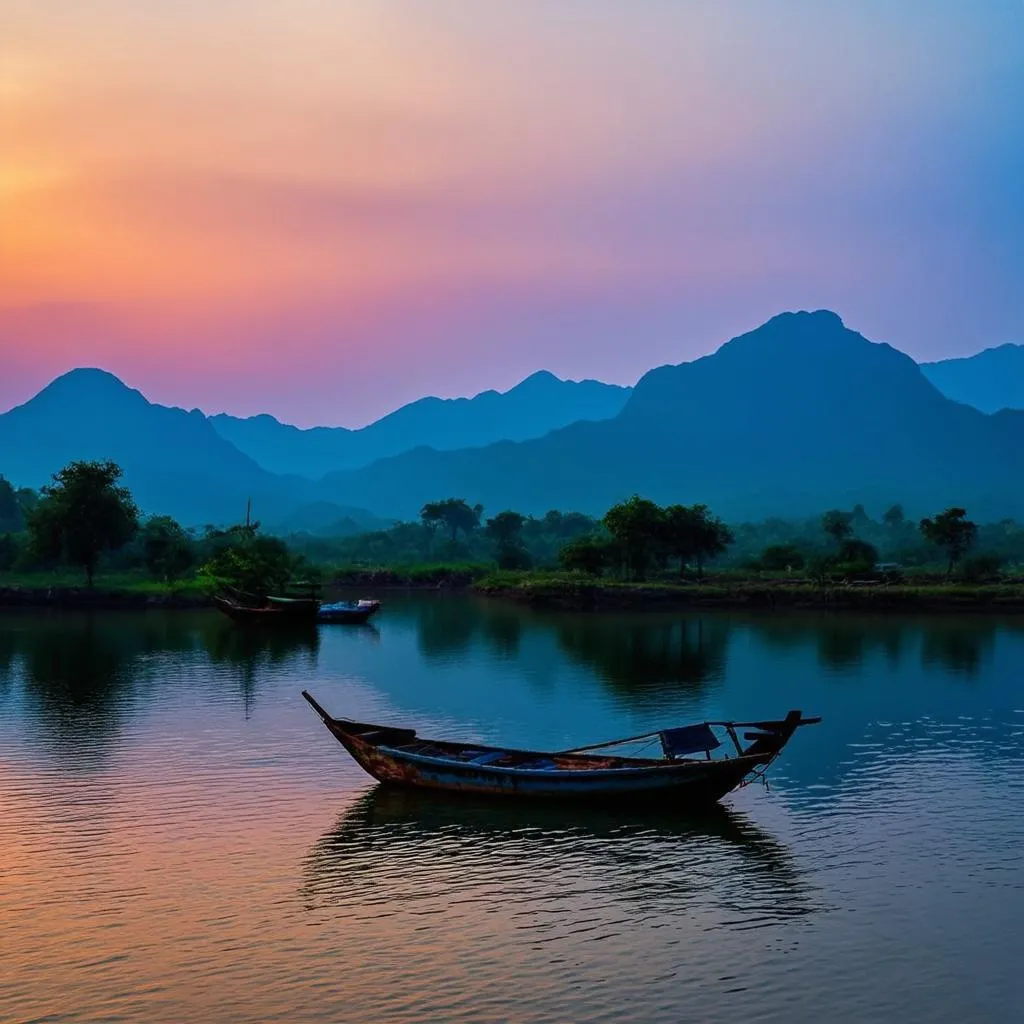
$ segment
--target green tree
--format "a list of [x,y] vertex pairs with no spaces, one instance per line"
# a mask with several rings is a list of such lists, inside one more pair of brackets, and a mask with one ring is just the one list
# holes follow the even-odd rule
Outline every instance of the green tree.
[[698,570],[698,576],[702,576],[705,562],[712,559],[725,552],[733,542],[734,538],[732,531],[721,519],[711,515],[706,505],[694,505],[693,508],[696,521],[696,547],[694,555]]
[[695,560],[698,570],[698,576],[702,576],[705,561],[724,552],[733,540],[733,533],[719,518],[712,516],[707,506],[702,503],[691,506],[677,505],[668,506],[663,511],[663,535],[667,551],[670,555],[679,559],[679,574],[683,576],[687,563]]
[[152,575],[158,578],[168,580],[178,579],[193,566],[195,558],[194,546],[187,532],[170,516],[155,516],[149,518],[142,527],[141,536],[144,557],[147,568]]
[[442,501],[428,503],[423,506],[420,513],[422,522],[429,527],[434,528],[439,525],[443,525],[447,528],[451,542],[455,542],[460,531],[467,537],[478,527],[483,510],[483,505],[469,506],[465,499],[457,498],[449,498]]
[[495,542],[495,556],[499,569],[528,569],[532,561],[523,543],[522,532],[527,517],[513,511],[504,511],[487,521],[485,528],[486,535]]
[[485,534],[499,545],[517,544],[521,543],[522,530],[527,518],[519,513],[512,511],[504,511],[487,520],[485,527]]
[[19,552],[17,542],[11,533],[0,534],[0,572],[6,572],[12,569]]
[[759,560],[762,568],[768,571],[787,571],[791,569],[803,569],[806,560],[802,551],[794,544],[767,545],[763,550]]
[[665,521],[663,510],[652,501],[633,495],[630,499],[612,506],[606,513],[602,521],[616,543],[632,577],[639,580],[643,579],[662,542]]
[[595,521],[588,516],[578,512],[570,512],[564,513],[557,510],[551,510],[540,520],[544,531],[554,537],[567,540],[572,540],[589,534],[595,528]]
[[841,511],[837,509],[833,509],[824,514],[821,521],[822,529],[831,536],[839,547],[846,539],[852,535],[852,521],[853,517],[851,513]]
[[62,559],[85,570],[88,585],[92,586],[97,563],[101,554],[118,549],[132,539],[138,529],[139,521],[138,509],[128,489],[118,484],[122,476],[122,469],[113,462],[74,461],[54,475],[53,483],[44,487],[38,505],[28,516],[28,526],[33,549],[41,558]]
[[612,560],[612,549],[607,541],[592,537],[580,537],[565,545],[559,550],[558,557],[560,565],[568,571],[578,571],[598,577]]
[[966,510],[958,507],[951,507],[931,518],[925,518],[920,521],[920,530],[925,539],[936,546],[945,550],[948,561],[946,576],[950,576],[955,566],[974,543],[977,533],[977,525],[966,518]]
[[902,505],[897,503],[890,507],[883,515],[883,521],[890,529],[896,529],[902,526],[905,521],[905,515]]
[[1004,563],[1004,558],[998,553],[990,552],[975,555],[969,558],[964,559],[961,565],[961,572],[967,579],[977,581],[989,579],[997,576]]
[[662,534],[667,555],[679,559],[679,576],[683,577],[688,562],[695,557],[697,540],[697,524],[693,509],[701,506],[692,507],[676,504],[665,507],[663,513]]
[[24,528],[25,522],[22,505],[18,497],[18,493],[6,478],[0,475],[0,533],[18,533]]
[[868,572],[876,565],[879,559],[878,550],[871,544],[863,540],[855,538],[851,538],[844,541],[840,548],[837,561],[851,570],[858,572]]
[[286,544],[280,538],[258,535],[249,527],[234,532],[226,531],[233,542],[220,548],[198,571],[201,582],[210,587],[228,586],[256,595],[264,595],[282,590],[298,570],[303,568],[302,560],[292,556]]

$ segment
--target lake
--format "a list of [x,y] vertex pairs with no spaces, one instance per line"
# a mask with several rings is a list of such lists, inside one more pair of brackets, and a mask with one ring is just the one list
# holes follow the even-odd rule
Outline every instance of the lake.
[[[374,627],[325,626],[305,637],[251,636],[212,612],[0,613],[0,1021],[518,1021],[834,1020],[994,1021],[1015,1018],[1024,999],[1019,950],[1024,908],[1024,619],[768,614],[545,614],[462,596],[388,595]],[[770,773],[770,788],[750,785],[706,818],[513,806],[381,790],[353,763],[299,696],[304,686],[333,714],[416,726],[426,735],[560,749],[702,719],[777,717],[794,707],[824,720],[799,732]]]

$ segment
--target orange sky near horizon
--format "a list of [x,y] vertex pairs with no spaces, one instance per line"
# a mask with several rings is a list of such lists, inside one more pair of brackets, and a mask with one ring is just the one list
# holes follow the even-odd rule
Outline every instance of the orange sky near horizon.
[[[940,3],[928,17],[887,4],[673,4],[570,0],[506,5],[439,0],[428,8],[411,0],[140,4],[127,0],[6,0],[0,52],[0,338],[16,380],[27,381],[98,360],[136,374],[162,401],[161,382],[193,380],[196,359],[222,375],[254,351],[281,349],[260,332],[274,322],[307,364],[365,366],[372,401],[353,385],[352,401],[382,411],[431,387],[443,394],[511,383],[546,358],[558,373],[632,380],[652,364],[694,356],[783,308],[833,306],[859,329],[896,334],[913,321],[914,306],[978,260],[977,251],[918,266],[921,256],[978,231],[997,311],[978,339],[941,338],[946,348],[971,349],[1021,328],[1024,311],[1008,299],[1016,206],[1002,236],[951,205],[968,193],[978,201],[977,169],[1000,138],[1014,159],[1024,151],[1005,131],[1019,90],[1024,14],[998,2],[973,20]],[[3,311],[82,305],[109,325],[95,332],[29,331],[27,354],[3,329]],[[221,375],[201,400],[248,412],[267,405],[257,378],[238,391]],[[910,350],[950,317],[944,309],[925,314],[921,335],[891,340]],[[420,351],[440,346],[461,371],[433,372]],[[264,373],[310,385],[296,368],[269,365]],[[408,357],[419,376],[394,378],[394,360]],[[0,386],[0,406],[17,398]]]

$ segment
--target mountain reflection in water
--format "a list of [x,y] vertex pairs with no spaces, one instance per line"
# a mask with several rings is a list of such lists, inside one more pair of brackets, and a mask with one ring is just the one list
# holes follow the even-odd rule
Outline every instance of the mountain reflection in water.
[[[217,612],[5,613],[0,615],[0,1017],[20,1020],[99,1021],[369,1021],[592,1022],[711,1020],[725,1012],[751,1020],[1013,1020],[1024,998],[1016,942],[1024,906],[1024,825],[1015,810],[1024,798],[1024,617],[700,613],[555,614],[458,595],[390,593],[373,627],[259,632],[240,630]],[[634,816],[376,788],[329,735],[299,695],[307,687],[332,713],[417,727],[425,735],[557,750],[705,719],[773,717],[797,706],[824,719],[791,742],[770,775],[771,792],[745,788],[716,813],[694,819],[645,811]]]

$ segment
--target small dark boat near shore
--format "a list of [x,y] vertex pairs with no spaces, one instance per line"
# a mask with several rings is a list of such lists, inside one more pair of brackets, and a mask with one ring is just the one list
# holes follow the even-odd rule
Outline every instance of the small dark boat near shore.
[[312,586],[307,584],[301,596],[291,595],[275,596],[255,595],[230,587],[224,587],[223,592],[212,596],[215,606],[237,623],[248,625],[282,625],[311,624],[315,622],[322,603]]
[[[820,718],[804,718],[799,710],[790,711],[784,719],[752,722],[705,722],[554,753],[421,739],[415,730],[332,718],[306,690],[301,692],[334,736],[366,772],[381,782],[458,792],[534,798],[609,801],[655,799],[679,809],[709,805],[764,774],[799,727],[819,722]],[[645,740],[661,741],[662,758],[616,756],[596,752]],[[716,730],[734,747],[734,754],[714,757],[711,752],[724,745]]]
[[381,601],[369,599],[324,603],[308,583],[303,595],[259,596],[225,586],[222,592],[213,596],[215,606],[237,623],[248,625],[286,626],[299,624],[310,625],[315,623],[364,624],[381,609]]
[[381,607],[380,601],[365,599],[353,602],[339,602],[320,605],[317,616],[317,621],[326,623],[343,624],[362,624],[367,622]]
[[319,607],[319,601],[314,603],[302,601],[284,605],[279,602],[283,599],[268,598],[264,604],[245,603],[223,595],[213,595],[214,605],[236,623],[247,625],[310,625],[315,623]]

